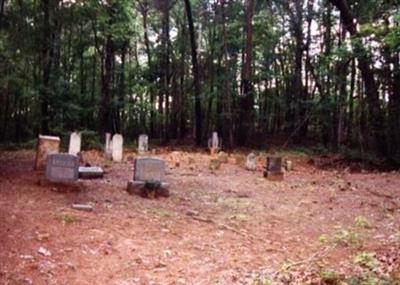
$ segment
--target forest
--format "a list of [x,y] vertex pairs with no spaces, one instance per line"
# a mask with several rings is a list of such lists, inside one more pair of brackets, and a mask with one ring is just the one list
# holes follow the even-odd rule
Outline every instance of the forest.
[[272,138],[283,138],[284,145],[308,143],[336,151],[349,149],[376,154],[394,162],[400,163],[400,11],[400,1],[396,0],[275,0],[154,0],[0,0],[0,143],[20,143],[35,139],[39,133],[61,135],[79,130],[102,141],[105,133],[122,133],[129,141],[146,132],[153,140],[161,143],[184,142],[205,146],[212,131],[217,131],[223,139],[224,147],[231,148],[244,146],[265,147]]

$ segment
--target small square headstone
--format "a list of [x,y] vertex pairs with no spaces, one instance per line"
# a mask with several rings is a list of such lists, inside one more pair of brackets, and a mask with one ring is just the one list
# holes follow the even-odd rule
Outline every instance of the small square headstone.
[[136,181],[162,182],[165,178],[165,163],[163,160],[155,158],[139,158],[135,160],[135,164],[134,179]]
[[78,173],[79,165],[79,160],[78,156],[74,155],[66,154],[51,154],[47,156],[46,175],[47,179],[53,182],[72,182],[78,180],[79,171]]
[[282,157],[276,156],[269,156],[271,157],[267,157],[266,169],[264,173],[264,176],[270,180],[276,181],[280,181],[284,179],[284,174],[282,170]]

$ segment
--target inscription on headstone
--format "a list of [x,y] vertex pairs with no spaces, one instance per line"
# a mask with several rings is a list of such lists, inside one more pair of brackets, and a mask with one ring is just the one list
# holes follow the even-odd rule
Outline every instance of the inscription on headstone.
[[121,162],[123,158],[123,136],[119,134],[115,134],[112,139],[112,160],[115,162]]
[[138,141],[138,152],[139,154],[143,154],[147,152],[148,152],[148,136],[145,134],[143,134],[139,136]]
[[74,155],[66,154],[51,154],[47,156],[46,176],[50,181],[55,182],[69,182],[76,181],[78,178],[79,160],[78,156]]
[[77,155],[81,150],[81,133],[77,132],[73,132],[70,136],[69,149],[68,153],[72,155]]
[[165,163],[163,160],[154,158],[139,158],[135,160],[135,164],[134,179],[136,181],[143,181],[160,182],[164,181],[165,177]]

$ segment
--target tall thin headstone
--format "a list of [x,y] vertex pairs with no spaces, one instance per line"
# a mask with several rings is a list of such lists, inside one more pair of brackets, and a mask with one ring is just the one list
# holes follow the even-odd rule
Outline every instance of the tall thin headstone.
[[144,153],[148,152],[148,136],[145,134],[141,134],[138,139],[138,153],[141,154],[146,154]]
[[72,132],[70,136],[69,149],[68,153],[72,155],[77,155],[81,150],[81,133],[77,132]]
[[59,137],[51,136],[39,135],[38,141],[37,148],[35,163],[35,167],[33,167],[37,170],[40,169],[44,169],[46,165],[47,157],[50,154],[59,153],[60,142],[60,138]]
[[217,153],[220,147],[220,144],[218,134],[217,132],[213,132],[212,135],[211,139],[209,139],[208,146],[212,155]]
[[110,133],[106,133],[105,136],[105,156],[110,159],[112,156],[112,146],[111,135]]
[[121,162],[123,158],[123,136],[119,134],[115,134],[112,139],[112,160],[115,162]]

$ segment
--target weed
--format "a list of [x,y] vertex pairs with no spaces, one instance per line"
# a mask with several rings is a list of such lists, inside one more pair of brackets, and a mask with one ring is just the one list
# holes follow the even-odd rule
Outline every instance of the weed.
[[71,224],[77,222],[81,221],[80,220],[79,217],[69,214],[62,214],[57,218],[60,220],[65,224]]
[[357,231],[350,229],[348,229],[338,228],[333,237],[333,242],[339,245],[348,246],[359,246],[363,243],[362,242],[360,235]]
[[371,224],[369,222],[365,217],[361,216],[357,216],[355,220],[355,223],[356,227],[361,228],[362,228],[366,229],[371,228]]
[[353,261],[354,263],[366,268],[371,269],[371,270],[377,267],[379,263],[377,259],[375,257],[375,253],[367,252],[361,252],[353,257]]

